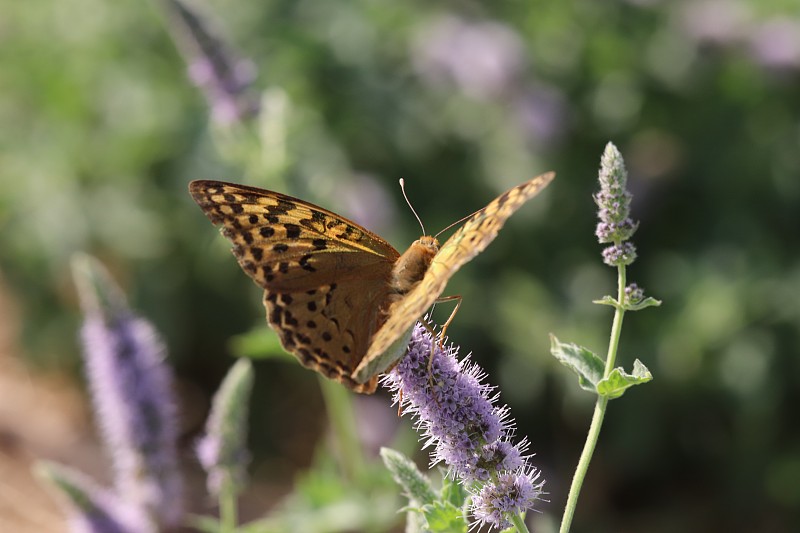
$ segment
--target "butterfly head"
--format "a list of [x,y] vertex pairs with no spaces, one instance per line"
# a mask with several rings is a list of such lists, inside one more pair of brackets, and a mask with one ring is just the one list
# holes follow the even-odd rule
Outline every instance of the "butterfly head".
[[419,272],[419,280],[424,275],[433,259],[439,251],[440,245],[436,237],[424,235],[411,245],[401,258],[407,256],[410,261],[418,262],[419,266],[416,270]]
[[424,249],[429,253],[435,254],[438,253],[439,247],[439,242],[436,237],[425,235],[419,239],[412,244],[411,249],[418,246]]

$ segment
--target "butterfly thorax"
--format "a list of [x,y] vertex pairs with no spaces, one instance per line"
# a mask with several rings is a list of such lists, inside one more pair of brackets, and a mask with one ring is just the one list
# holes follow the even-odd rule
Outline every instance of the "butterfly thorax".
[[430,265],[439,250],[439,242],[435,237],[423,236],[412,244],[394,263],[390,284],[395,299],[407,293],[422,280]]

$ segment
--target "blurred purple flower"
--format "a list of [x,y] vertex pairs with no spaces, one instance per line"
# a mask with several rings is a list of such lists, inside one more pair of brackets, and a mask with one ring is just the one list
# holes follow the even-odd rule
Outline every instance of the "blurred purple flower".
[[193,9],[178,0],[162,0],[169,16],[171,34],[188,65],[189,77],[204,93],[211,107],[212,119],[222,125],[228,125],[255,117],[259,111],[259,102],[250,90],[258,72],[251,61],[236,56],[227,44]]
[[683,8],[683,24],[688,34],[697,41],[723,45],[739,41],[744,34],[750,22],[751,16],[749,8],[739,0],[702,0],[684,3]]
[[343,181],[337,185],[340,191],[339,196],[347,207],[347,211],[352,219],[370,230],[380,234],[386,233],[390,228],[395,227],[395,209],[390,196],[382,183],[369,174],[360,173],[353,176],[351,180]]
[[760,63],[766,66],[776,68],[800,68],[800,20],[787,18],[777,18],[768,21],[755,28],[750,38],[750,46],[753,54]]
[[240,359],[229,371],[214,398],[212,409],[206,424],[206,433],[197,444],[196,451],[199,460],[207,474],[207,488],[212,495],[219,496],[227,481],[230,488],[235,490],[242,486],[245,478],[245,469],[250,457],[246,447],[248,404],[253,382],[252,365],[248,359]]
[[568,122],[568,108],[563,93],[556,88],[538,84],[527,89],[524,95],[518,96],[515,100],[516,114],[523,128],[536,146],[548,143],[552,144],[558,141],[564,135]]
[[493,22],[470,23],[451,16],[440,19],[430,25],[417,37],[413,46],[412,59],[419,74],[433,85],[454,84],[462,91],[474,98],[488,100],[504,92],[520,73],[524,58],[524,47],[518,35],[506,26]]
[[[508,513],[517,514],[531,507],[540,494],[543,483],[534,484],[538,474],[534,468],[525,465],[529,456],[524,454],[528,446],[526,439],[514,446],[509,440],[513,435],[513,423],[510,419],[508,408],[493,405],[498,397],[492,386],[481,383],[484,375],[481,369],[466,358],[459,361],[456,357],[458,348],[451,345],[443,349],[436,347],[429,371],[432,336],[422,325],[417,324],[414,329],[406,357],[384,378],[382,383],[395,393],[395,402],[401,402],[403,413],[409,413],[416,418],[416,425],[426,440],[425,447],[433,444],[432,463],[445,462],[450,468],[450,475],[466,484],[482,507],[472,507],[479,522],[500,527],[508,517]],[[495,508],[497,513],[486,511]]]
[[57,464],[46,462],[41,462],[36,465],[37,474],[59,489],[61,495],[68,513],[69,530],[73,533],[135,533],[156,532],[155,528],[150,527],[146,524],[139,522],[130,509],[113,494],[99,487],[90,479],[81,473]]
[[176,409],[171,387],[172,378],[170,370],[164,363],[165,350],[156,332],[150,324],[132,313],[122,293],[99,262],[88,256],[77,256],[72,263],[85,317],[82,330],[85,364],[95,412],[106,447],[111,453],[115,472],[116,494],[161,529],[176,526],[183,518],[182,483],[177,461]]

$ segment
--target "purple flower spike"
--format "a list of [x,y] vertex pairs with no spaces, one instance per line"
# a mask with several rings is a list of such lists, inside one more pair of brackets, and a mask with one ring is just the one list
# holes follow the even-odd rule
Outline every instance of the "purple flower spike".
[[515,471],[499,474],[496,480],[486,484],[478,494],[473,497],[471,506],[473,515],[480,521],[501,530],[511,527],[512,524],[507,517],[518,514],[532,507],[539,498],[542,493],[543,482],[538,481],[540,474],[537,470],[526,471],[522,468]]
[[600,243],[613,243],[603,251],[603,261],[610,266],[622,266],[631,264],[636,258],[636,250],[634,245],[628,241],[637,229],[638,223],[633,221],[629,216],[632,196],[626,189],[627,173],[622,156],[616,147],[612,143],[608,143],[602,156],[599,177],[601,190],[593,196],[599,209],[598,214],[599,222],[596,228],[596,235]]
[[164,0],[163,2],[168,13],[173,37],[188,65],[189,76],[193,83],[203,91],[210,105],[214,121],[222,125],[231,125],[257,116],[259,111],[259,103],[250,90],[256,76],[256,68],[251,61],[237,57],[207,22],[188,6],[177,0]]
[[69,530],[73,533],[144,533],[155,532],[153,528],[141,522],[139,517],[110,491],[104,490],[83,474],[61,465],[41,460],[36,466],[36,474],[58,490],[60,498],[67,512],[69,521]]
[[95,412],[107,450],[111,450],[115,476],[115,493],[134,509],[138,510],[157,530],[177,526],[182,520],[182,485],[177,459],[176,410],[171,388],[172,377],[169,368],[164,364],[165,350],[156,332],[148,322],[135,316],[127,306],[123,295],[102,266],[89,256],[78,256],[72,263],[85,316],[82,334],[85,363]]
[[227,485],[232,489],[236,490],[244,484],[246,474],[245,470],[250,457],[246,447],[247,431],[248,403],[254,380],[251,362],[246,359],[240,359],[228,373],[214,398],[211,413],[208,418],[205,434],[196,445],[196,452],[199,460],[207,474],[207,488],[212,495],[219,496]]
[[441,350],[437,345],[429,371],[432,336],[420,323],[414,329],[406,357],[384,378],[383,383],[395,393],[395,402],[401,402],[403,413],[409,413],[416,418],[416,423],[426,441],[425,446],[433,445],[432,464],[443,462],[450,467],[450,475],[462,481],[473,495],[473,513],[480,523],[495,526],[506,523],[510,514],[517,514],[531,507],[542,492],[543,482],[533,483],[539,476],[537,469],[527,466],[527,440],[514,445],[509,441],[513,435],[513,424],[507,408],[494,406],[498,395],[494,393],[495,388],[482,382],[484,375],[481,369],[466,358],[459,360],[455,357],[459,348],[450,345]]

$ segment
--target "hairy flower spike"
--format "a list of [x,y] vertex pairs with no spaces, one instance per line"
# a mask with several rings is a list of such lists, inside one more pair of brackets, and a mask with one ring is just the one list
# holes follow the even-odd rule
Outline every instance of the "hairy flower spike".
[[627,172],[621,155],[613,143],[608,143],[602,156],[599,177],[601,190],[593,196],[599,209],[598,214],[599,222],[596,228],[596,235],[600,243],[614,243],[603,251],[604,262],[610,266],[621,266],[630,264],[636,259],[636,250],[634,245],[628,241],[636,231],[638,224],[630,218],[630,203],[633,196],[626,190]]
[[250,457],[246,447],[248,404],[254,380],[252,366],[248,359],[240,359],[230,370],[215,396],[211,412],[206,425],[206,433],[197,445],[196,452],[201,464],[208,474],[207,485],[209,492],[218,497],[227,479],[232,487],[240,487],[244,485],[245,469]]
[[68,515],[69,528],[72,533],[148,533],[156,530],[137,520],[138,516],[118,498],[110,492],[99,487],[91,480],[81,473],[59,464],[43,461],[36,464],[36,474],[58,489]]
[[482,370],[466,358],[456,359],[458,348],[451,345],[441,349],[437,346],[429,369],[431,346],[436,341],[422,325],[418,324],[414,328],[406,357],[385,377],[383,383],[395,393],[395,402],[401,402],[404,413],[409,413],[416,418],[416,423],[426,441],[425,446],[433,445],[432,463],[444,462],[450,469],[450,475],[464,483],[473,495],[472,511],[480,523],[496,526],[505,524],[511,514],[517,514],[531,507],[542,492],[543,483],[533,483],[539,476],[537,469],[527,466],[527,441],[523,440],[515,445],[510,442],[514,426],[507,408],[493,405],[497,398],[494,387],[481,382],[484,376]]
[[137,510],[157,529],[166,529],[178,525],[182,519],[182,485],[177,456],[176,410],[171,388],[172,377],[169,367],[164,364],[165,350],[154,328],[146,321],[134,315],[129,308],[122,293],[99,262],[88,256],[77,256],[73,261],[74,274],[85,316],[82,332],[85,363],[94,408],[106,449],[111,450],[115,476],[115,493],[132,508]]
[[473,497],[472,506],[472,512],[479,520],[500,530],[507,529],[512,525],[507,516],[518,514],[532,507],[541,495],[544,482],[538,480],[540,473],[535,470],[526,471],[521,467],[515,471],[502,473],[498,477],[496,482],[487,484]]

